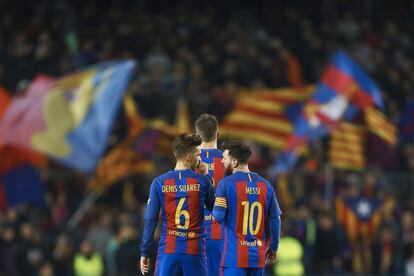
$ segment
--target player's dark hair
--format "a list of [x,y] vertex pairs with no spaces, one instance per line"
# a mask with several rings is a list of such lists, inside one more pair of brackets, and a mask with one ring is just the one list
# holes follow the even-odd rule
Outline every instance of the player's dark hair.
[[247,164],[248,160],[250,157],[252,153],[250,147],[243,143],[239,141],[226,141],[228,142],[224,142],[222,147],[223,151],[227,150],[229,151],[228,153],[232,158],[236,159],[239,163],[243,164]]
[[187,154],[195,152],[197,146],[201,145],[202,141],[201,137],[199,135],[193,134],[180,134],[180,135],[176,137],[172,145],[174,155],[176,159],[180,159],[187,155]]
[[201,136],[204,142],[210,142],[215,140],[216,138],[216,134],[218,130],[218,123],[215,117],[215,116],[208,114],[203,114],[196,120],[195,125],[197,133]]

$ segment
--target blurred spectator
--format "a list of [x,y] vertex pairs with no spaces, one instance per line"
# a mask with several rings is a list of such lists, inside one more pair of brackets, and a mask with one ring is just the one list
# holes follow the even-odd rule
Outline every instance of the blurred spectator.
[[138,249],[137,251],[137,246],[139,246],[139,240],[137,234],[137,229],[136,229],[129,225],[122,225],[121,228],[121,240],[118,249],[116,253],[116,264],[119,275],[133,275],[137,273],[137,266],[140,255]]
[[17,269],[16,256],[18,248],[18,244],[16,242],[16,234],[14,228],[11,226],[7,226],[0,229],[1,236],[0,243],[0,270],[6,275],[17,275]]
[[104,264],[100,254],[94,251],[91,242],[87,240],[83,240],[80,245],[79,250],[75,255],[74,260],[73,266],[74,274],[77,276],[85,276],[94,275],[98,276],[104,274]]
[[380,229],[379,234],[372,247],[372,263],[373,273],[380,275],[391,275],[397,273],[396,260],[396,256],[395,251],[397,250],[396,245],[394,233],[390,227],[385,226]]
[[303,248],[299,240],[291,235],[291,226],[289,222],[285,221],[282,224],[282,231],[279,246],[277,260],[274,266],[274,271],[275,275],[304,275],[305,269],[303,263]]
[[[24,92],[30,79],[40,72],[56,77],[87,64],[117,58],[134,58],[140,61],[129,89],[144,119],[158,118],[173,123],[177,100],[182,97],[186,98],[192,118],[198,117],[201,113],[210,112],[222,120],[233,107],[235,96],[244,89],[261,89],[317,83],[329,56],[336,48],[342,48],[364,67],[379,86],[385,103],[385,113],[394,123],[399,123],[398,162],[392,157],[371,164],[390,164],[386,169],[368,169],[362,172],[334,171],[334,200],[346,197],[354,199],[361,198],[379,203],[378,215],[364,236],[351,241],[344,237],[348,227],[335,222],[331,210],[326,211],[326,179],[322,167],[327,153],[323,143],[317,146],[317,156],[311,168],[301,165],[287,177],[283,192],[284,200],[282,224],[290,228],[280,242],[290,244],[286,250],[281,250],[275,270],[283,269],[283,260],[293,258],[299,272],[327,274],[342,273],[414,274],[413,177],[414,168],[413,113],[414,64],[412,60],[414,36],[411,31],[414,20],[414,4],[409,1],[394,1],[391,6],[382,1],[334,1],[320,0],[311,3],[306,1],[277,1],[247,5],[231,2],[206,2],[176,1],[169,7],[150,1],[105,1],[102,5],[92,1],[20,1],[0,1],[0,84],[16,95]],[[74,231],[66,231],[67,222],[87,192],[86,177],[66,170],[54,163],[45,169],[50,175],[47,186],[53,199],[47,208],[12,206],[5,213],[0,213],[0,275],[82,275],[86,273],[136,275],[139,233],[143,218],[141,212],[146,206],[122,202],[111,190],[99,200],[99,207],[90,212]],[[275,157],[268,148],[255,144],[254,162],[264,173]],[[118,115],[111,137],[114,144],[124,136],[123,114]],[[136,197],[141,201],[148,187],[146,181],[139,178],[134,181]],[[158,170],[169,167],[169,158],[154,156]],[[79,250],[75,252],[74,245],[83,240]],[[376,225],[382,225],[381,231],[376,231]],[[380,153],[386,149],[374,148]]]
[[401,253],[403,262],[403,266],[407,265],[411,262],[412,264],[412,257],[414,254],[414,216],[412,211],[410,210],[404,210],[401,215],[401,231],[399,237],[401,241]]
[[64,227],[68,220],[70,215],[70,211],[67,205],[67,197],[66,193],[62,192],[59,192],[57,196],[56,202],[53,206],[51,211],[52,213],[52,222],[55,228],[58,230],[62,229]]
[[316,234],[314,258],[315,272],[317,274],[325,274],[330,275],[343,273],[344,271],[342,256],[342,240],[346,237],[340,234],[340,231],[335,223],[333,215],[329,211],[325,211],[319,214],[317,229]]
[[31,275],[37,272],[40,267],[45,259],[41,242],[40,234],[34,230],[32,225],[26,222],[20,225],[20,245],[17,252],[16,259],[17,268],[19,274],[24,275]]
[[314,256],[315,244],[317,236],[317,229],[316,224],[313,218],[310,210],[308,206],[303,202],[296,208],[297,213],[297,217],[294,224],[293,233],[296,238],[298,238],[302,245],[304,253],[303,256],[303,261],[305,268],[306,273],[314,273]]
[[112,214],[107,211],[101,214],[97,222],[93,222],[93,224],[87,234],[86,239],[91,242],[93,249],[101,256],[105,256],[107,245],[110,240],[112,236]]
[[51,276],[55,275],[53,267],[51,263],[45,262],[40,268],[38,274],[40,276]]
[[57,239],[55,247],[53,251],[52,256],[54,266],[54,270],[57,275],[68,275],[72,274],[73,270],[73,250],[70,239],[65,235],[60,235]]

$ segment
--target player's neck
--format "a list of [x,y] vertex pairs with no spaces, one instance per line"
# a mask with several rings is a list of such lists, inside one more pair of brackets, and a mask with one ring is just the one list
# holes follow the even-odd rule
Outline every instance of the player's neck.
[[185,170],[190,169],[190,166],[189,166],[183,162],[181,161],[177,161],[176,165],[174,169],[175,170]]
[[217,141],[212,141],[210,142],[202,142],[202,144],[200,146],[201,149],[217,149]]
[[235,168],[233,168],[233,173],[238,172],[250,172],[248,165],[247,164],[245,165],[240,165]]

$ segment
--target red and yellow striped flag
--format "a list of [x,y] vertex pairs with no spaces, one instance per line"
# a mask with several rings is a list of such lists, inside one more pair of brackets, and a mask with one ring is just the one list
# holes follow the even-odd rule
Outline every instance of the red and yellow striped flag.
[[365,119],[367,126],[368,130],[382,139],[391,145],[395,145],[397,141],[397,130],[393,123],[381,112],[377,110],[373,107],[369,107],[364,110],[365,115]]
[[261,144],[268,146],[275,149],[281,149],[284,145],[287,139],[294,129],[292,123],[286,115],[286,108],[304,101],[315,91],[313,85],[295,89],[291,88],[285,88],[272,90],[254,91],[241,92],[238,96],[239,97],[236,101],[234,109],[226,116],[220,126],[220,131],[223,136],[232,137],[240,139],[249,139]]
[[137,107],[131,95],[127,94],[124,98],[124,102],[123,103],[126,116],[128,120],[129,128],[130,133],[133,135],[138,135],[142,130],[144,126],[144,123],[138,112]]
[[188,105],[187,101],[183,99],[180,99],[177,104],[177,108],[175,120],[175,127],[179,129],[181,133],[190,133],[192,128],[191,126],[191,122]]
[[336,168],[343,169],[354,169],[358,170],[363,169],[366,165],[365,151],[364,148],[366,132],[365,132],[364,128],[348,123],[343,122],[339,127],[332,131],[330,140],[329,151],[329,160],[332,166]]

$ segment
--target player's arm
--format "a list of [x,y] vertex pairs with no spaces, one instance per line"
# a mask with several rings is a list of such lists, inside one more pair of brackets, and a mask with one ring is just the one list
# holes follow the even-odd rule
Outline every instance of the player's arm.
[[211,177],[207,174],[208,175],[203,175],[202,178],[203,178],[205,183],[206,183],[206,192],[205,203],[205,207],[210,211],[214,210],[213,209],[214,204],[215,200],[215,196],[213,186],[213,178]]
[[227,195],[226,186],[224,182],[225,181],[220,181],[217,187],[216,192],[216,197],[212,214],[214,218],[217,222],[222,222],[225,218],[226,213],[227,209]]
[[280,238],[281,220],[280,215],[281,217],[281,211],[273,190],[272,189],[272,194],[270,198],[269,208],[268,212],[269,222],[270,242],[268,251],[266,253],[266,264],[271,264],[275,262]]
[[141,248],[141,256],[145,256],[147,257],[151,254],[150,249],[153,242],[153,238],[156,227],[158,222],[160,209],[160,201],[158,196],[156,183],[154,180],[150,188],[150,193],[145,214],[145,221],[142,241]]

